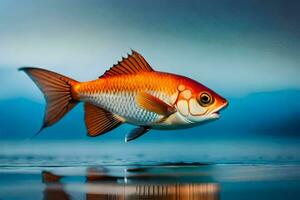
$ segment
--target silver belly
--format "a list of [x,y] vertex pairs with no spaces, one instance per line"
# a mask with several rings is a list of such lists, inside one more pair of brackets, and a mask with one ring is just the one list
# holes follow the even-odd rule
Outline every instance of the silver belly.
[[102,94],[97,94],[81,95],[81,97],[82,101],[87,102],[99,107],[103,108],[108,111],[124,119],[126,122],[137,125],[148,125],[152,124],[156,122],[164,116],[162,116],[157,114],[143,109],[139,107],[136,103],[135,98],[135,94],[124,93],[120,94],[110,93],[100,93]]

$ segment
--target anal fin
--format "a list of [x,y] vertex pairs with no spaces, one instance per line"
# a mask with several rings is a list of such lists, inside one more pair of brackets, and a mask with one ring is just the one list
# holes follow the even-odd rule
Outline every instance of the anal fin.
[[146,126],[141,126],[139,127],[138,127],[134,129],[128,134],[127,134],[125,138],[125,142],[128,142],[138,138],[139,137],[143,135],[149,131],[150,129],[150,127]]
[[85,103],[85,122],[89,136],[93,137],[101,135],[112,130],[122,124],[122,121],[114,116],[115,115],[101,108],[88,103]]

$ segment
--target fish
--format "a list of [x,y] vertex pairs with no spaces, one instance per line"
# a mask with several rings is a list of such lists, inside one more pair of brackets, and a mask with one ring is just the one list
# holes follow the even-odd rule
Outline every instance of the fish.
[[180,75],[164,72],[157,71],[153,69],[142,55],[136,51],[132,50],[132,52],[100,76],[97,79],[85,82],[80,82],[60,74],[45,69],[34,67],[23,67],[19,69],[28,75],[43,93],[46,101],[46,106],[43,124],[37,134],[46,128],[51,126],[61,119],[80,102],[84,102],[85,123],[87,130],[87,135],[93,137],[99,136],[112,130],[125,123],[137,126],[125,136],[125,141],[128,142],[136,139],[153,129],[160,130],[170,130],[187,128],[196,126],[211,121],[218,119],[220,115],[220,111],[228,105],[228,101],[217,93],[200,83],[190,78]]

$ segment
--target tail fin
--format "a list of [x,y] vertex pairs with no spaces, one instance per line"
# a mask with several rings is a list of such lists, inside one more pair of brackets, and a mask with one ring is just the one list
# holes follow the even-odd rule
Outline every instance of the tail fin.
[[43,93],[47,103],[43,124],[41,128],[36,135],[40,133],[43,129],[52,125],[58,121],[79,102],[76,98],[76,96],[73,91],[73,86],[77,84],[78,82],[74,80],[59,74],[46,70],[38,68],[27,67],[23,67],[18,70],[23,71],[33,80]]

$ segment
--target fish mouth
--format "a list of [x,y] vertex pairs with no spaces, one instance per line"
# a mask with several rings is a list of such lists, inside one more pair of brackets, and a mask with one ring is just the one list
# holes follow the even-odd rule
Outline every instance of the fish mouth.
[[220,114],[217,110],[217,112],[213,112],[211,115],[211,119],[216,119],[220,118]]
[[211,112],[211,117],[212,119],[216,119],[220,118],[220,111],[226,107],[228,106],[228,102],[224,103],[223,105],[216,109]]

